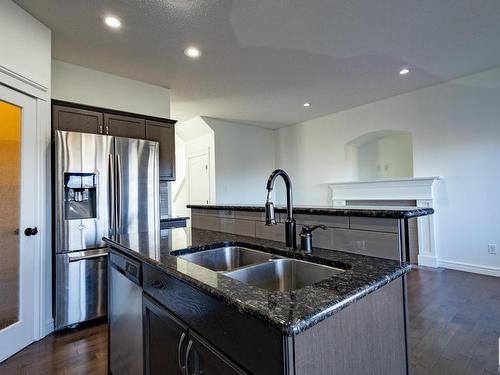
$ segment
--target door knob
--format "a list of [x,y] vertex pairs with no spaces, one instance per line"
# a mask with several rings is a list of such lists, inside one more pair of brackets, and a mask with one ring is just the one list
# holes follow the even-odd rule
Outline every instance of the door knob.
[[38,231],[37,227],[33,227],[35,228],[26,228],[24,232],[25,235],[28,236],[35,235],[39,232]]

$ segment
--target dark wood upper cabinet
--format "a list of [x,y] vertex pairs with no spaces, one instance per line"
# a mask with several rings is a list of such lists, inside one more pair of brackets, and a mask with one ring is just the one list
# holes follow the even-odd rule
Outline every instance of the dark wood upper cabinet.
[[103,130],[103,114],[95,111],[56,105],[52,106],[52,117],[54,130],[59,130],[80,132],[98,134],[102,134]]
[[52,115],[53,131],[61,130],[108,135],[130,138],[145,139],[159,142],[159,181],[175,181],[175,130],[174,125],[177,121],[150,116],[119,111],[56,100],[52,100]]
[[174,125],[170,123],[147,120],[146,123],[146,139],[159,142],[159,170],[160,180],[165,181],[170,181],[175,180],[175,132]]
[[104,113],[104,134],[114,136],[132,138],[145,139],[146,131],[145,124],[145,120],[140,118],[125,116]]

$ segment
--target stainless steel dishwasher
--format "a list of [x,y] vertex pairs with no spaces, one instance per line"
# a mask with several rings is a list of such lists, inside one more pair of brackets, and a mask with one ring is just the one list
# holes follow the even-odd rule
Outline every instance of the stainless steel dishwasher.
[[109,350],[110,370],[113,375],[132,374],[143,374],[143,347],[142,324],[142,306],[141,267],[140,263],[126,256],[112,252],[109,254],[109,286],[108,314],[109,324]]

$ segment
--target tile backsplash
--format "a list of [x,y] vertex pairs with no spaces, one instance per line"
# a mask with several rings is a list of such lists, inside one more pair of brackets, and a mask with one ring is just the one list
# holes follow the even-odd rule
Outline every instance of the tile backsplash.
[[170,209],[169,205],[170,195],[170,182],[160,181],[159,187],[160,203],[160,218],[169,217],[170,215]]

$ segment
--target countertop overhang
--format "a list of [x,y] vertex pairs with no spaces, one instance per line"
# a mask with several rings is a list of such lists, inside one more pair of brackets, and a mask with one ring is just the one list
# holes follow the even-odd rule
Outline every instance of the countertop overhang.
[[[240,313],[248,314],[278,329],[286,336],[294,336],[311,327],[411,270],[411,266],[401,262],[338,251],[314,248],[312,254],[306,254],[300,251],[291,251],[285,247],[283,243],[218,232],[189,228],[177,228],[156,232],[119,235],[113,238],[104,238],[105,242],[114,248],[153,266],[209,295],[237,308]],[[350,268],[339,274],[310,286],[290,292],[273,292],[254,287],[171,255],[173,251],[182,254],[231,245],[245,246],[270,253],[337,267],[341,264],[348,264]]]
[[[384,218],[405,219],[430,215],[434,213],[434,208],[414,207],[378,206],[340,206],[334,207],[294,206],[293,213],[297,214],[341,216],[374,217]],[[223,205],[187,205],[188,208],[194,209],[217,210],[247,211],[248,212],[265,212],[264,205],[233,205],[225,204]],[[286,213],[286,207],[275,206],[275,212]]]

